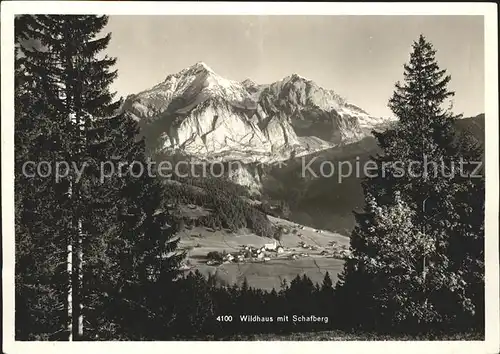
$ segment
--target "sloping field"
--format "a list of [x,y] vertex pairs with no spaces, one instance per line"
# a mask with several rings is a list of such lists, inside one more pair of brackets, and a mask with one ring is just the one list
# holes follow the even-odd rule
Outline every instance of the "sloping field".
[[[241,284],[246,276],[250,286],[269,290],[273,288],[278,290],[283,279],[289,282],[298,274],[305,274],[315,282],[321,282],[327,270],[335,283],[338,274],[342,271],[344,261],[324,253],[331,248],[332,240],[336,245],[349,247],[349,238],[341,235],[325,231],[319,232],[311,228],[302,226],[288,221],[268,216],[273,224],[285,226],[290,230],[296,229],[295,234],[291,232],[283,236],[281,244],[284,248],[284,253],[275,254],[266,261],[261,260],[247,261],[236,263],[229,262],[218,265],[207,265],[206,255],[212,251],[237,253],[246,246],[261,247],[267,244],[274,243],[272,239],[258,236],[246,229],[233,233],[226,231],[215,231],[201,227],[181,231],[181,248],[188,250],[187,262],[192,270],[197,269],[205,275],[212,274],[216,275],[221,284],[228,285],[236,283]],[[298,244],[302,242],[308,245],[312,245],[315,249],[305,249]],[[295,253],[297,259],[291,259]]]

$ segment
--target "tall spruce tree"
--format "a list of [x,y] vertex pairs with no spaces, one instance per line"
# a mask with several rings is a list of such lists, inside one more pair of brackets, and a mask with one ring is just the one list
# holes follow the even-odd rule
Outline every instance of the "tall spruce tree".
[[[88,241],[89,260],[84,275],[84,286],[87,301],[92,304],[86,313],[89,323],[89,338],[112,339],[118,335],[122,338],[139,340],[158,338],[161,334],[166,335],[175,308],[169,305],[168,296],[172,297],[176,288],[173,283],[179,276],[178,267],[185,254],[176,251],[179,239],[173,235],[177,230],[177,225],[172,215],[164,207],[164,192],[154,165],[150,164],[145,154],[144,140],[138,140],[138,124],[129,117],[119,115],[106,120],[106,130],[111,131],[110,142],[100,149],[96,149],[97,156],[104,152],[108,159],[108,170],[95,165],[93,171],[96,176],[106,171],[106,176],[99,181],[93,179],[92,193],[88,195],[91,207],[92,223],[87,226],[98,238]],[[123,162],[129,163],[123,168]]]
[[[47,148],[55,154],[52,167],[59,161],[63,161],[73,166],[82,167],[88,158],[87,150],[94,142],[87,139],[87,135],[92,129],[95,118],[111,114],[118,107],[110,102],[112,97],[106,88],[116,74],[107,70],[115,61],[110,59],[94,60],[95,55],[107,45],[110,36],[100,39],[95,39],[95,35],[102,29],[106,22],[105,18],[86,16],[23,16],[19,32],[28,39],[40,42],[42,48],[24,52],[26,69],[32,77],[40,77],[41,84],[33,90],[39,93],[42,89],[45,104],[38,107],[38,112],[43,114],[45,119],[49,122],[52,146]],[[84,235],[82,222],[85,217],[85,205],[82,201],[82,186],[85,181],[80,179],[72,168],[66,177],[57,184],[65,200],[60,199],[65,211],[67,226],[66,240],[68,291],[67,298],[68,324],[68,335],[70,340],[78,336],[82,337],[83,320],[81,313],[81,288],[82,242]],[[59,248],[58,253],[65,252]],[[40,123],[33,120],[32,124]]]
[[[37,71],[30,70],[27,54],[40,49],[39,43],[31,41],[26,36],[25,29],[27,17],[23,16],[15,18],[15,188],[15,225],[16,235],[15,265],[16,313],[15,317],[16,333],[16,340],[57,340],[64,339],[66,312],[66,290],[69,284],[66,271],[66,252],[59,246],[65,243],[68,232],[68,217],[64,205],[66,198],[63,187],[47,176],[48,168],[39,162],[51,163],[61,158],[63,151],[60,145],[60,132],[57,121],[48,119],[47,107],[52,104],[51,99],[54,93],[50,84],[45,78],[43,70]],[[49,65],[50,57],[32,59],[37,61],[41,70]],[[37,171],[37,166],[44,167]]]
[[429,324],[459,326],[481,312],[479,300],[475,294],[484,284],[483,238],[484,179],[472,177],[472,162],[480,160],[481,150],[457,137],[454,122],[457,118],[445,104],[455,94],[446,88],[451,78],[437,65],[434,47],[421,35],[414,44],[409,63],[404,65],[404,83],[397,83],[395,91],[388,104],[399,122],[383,133],[374,133],[384,153],[374,158],[378,168],[376,174],[363,181],[366,203],[365,212],[356,215],[357,224],[351,238],[352,258],[347,261],[337,289],[337,300],[345,305],[339,305],[340,310],[352,309],[345,316],[351,320],[351,325],[406,329],[428,328]]
[[[108,20],[107,16],[23,16],[18,23],[17,31],[20,38],[38,41],[42,47],[24,51],[23,67],[30,83],[28,93],[37,99],[38,104],[24,103],[23,91],[19,91],[19,121],[23,131],[16,143],[16,151],[27,150],[37,152],[50,162],[64,161],[83,170],[81,176],[73,168],[55,184],[53,179],[47,179],[30,196],[30,205],[26,204],[26,186],[33,185],[38,179],[19,178],[19,214],[41,210],[36,231],[22,231],[23,244],[32,248],[35,239],[46,246],[45,256],[63,258],[50,264],[68,266],[59,279],[54,276],[45,281],[52,285],[57,284],[55,292],[59,298],[66,293],[65,304],[66,316],[60,317],[58,323],[44,331],[53,333],[53,328],[66,333],[66,339],[101,339],[136,338],[137,334],[132,332],[141,326],[130,326],[138,319],[144,329],[150,321],[146,292],[157,292],[156,283],[160,276],[164,284],[174,280],[180,257],[174,252],[178,242],[173,236],[172,224],[162,205],[162,186],[146,172],[132,175],[129,168],[118,176],[116,165],[128,166],[136,161],[136,166],[145,165],[144,143],[136,141],[137,126],[128,117],[116,114],[121,101],[114,101],[109,87],[117,74],[111,69],[116,59],[99,56],[109,43],[110,35],[98,37]],[[101,180],[101,167],[111,160],[116,173],[110,178]],[[27,134],[33,127],[45,129],[38,140],[30,140]],[[27,225],[32,227],[33,220],[17,218],[19,230],[25,230]],[[38,283],[24,284],[26,278],[20,277],[20,288],[39,288]],[[18,274],[26,275],[27,269],[19,262]],[[52,198],[45,200],[40,196],[48,193]],[[47,313],[53,312],[61,306],[54,306]],[[32,262],[41,262],[34,256]],[[40,268],[42,262],[32,265]]]

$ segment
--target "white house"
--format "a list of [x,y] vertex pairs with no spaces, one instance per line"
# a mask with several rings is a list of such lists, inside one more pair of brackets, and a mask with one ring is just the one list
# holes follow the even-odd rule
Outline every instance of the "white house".
[[275,239],[273,242],[274,243],[266,244],[264,245],[265,249],[270,250],[275,250],[277,247],[277,243]]

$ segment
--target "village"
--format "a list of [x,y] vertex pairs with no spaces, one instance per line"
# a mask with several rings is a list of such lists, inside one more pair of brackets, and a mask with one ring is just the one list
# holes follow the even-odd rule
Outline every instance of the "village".
[[[247,228],[235,232],[227,229],[214,229],[199,224],[187,223],[179,235],[181,239],[180,247],[186,254],[186,259],[181,263],[180,271],[189,272],[196,269],[206,276],[216,274],[219,284],[233,284],[241,280],[244,275],[252,286],[264,289],[280,288],[282,279],[292,280],[297,274],[306,274],[315,282],[322,282],[326,270],[334,279],[341,270],[345,259],[350,257],[349,238],[334,232],[304,225],[268,215],[276,231],[273,237],[260,237]],[[183,209],[183,215],[195,218],[209,214],[206,210],[189,205]]]
[[263,245],[259,247],[251,245],[241,245],[239,250],[232,252],[228,252],[224,249],[222,252],[212,251],[207,254],[207,259],[206,264],[212,266],[223,264],[234,263],[263,262],[267,262],[273,259],[284,259],[295,260],[306,257],[325,257],[339,259],[345,259],[349,257],[350,251],[346,245],[339,245],[336,241],[332,241],[325,247],[308,244],[301,240],[296,247],[285,247],[275,240],[274,242]]

